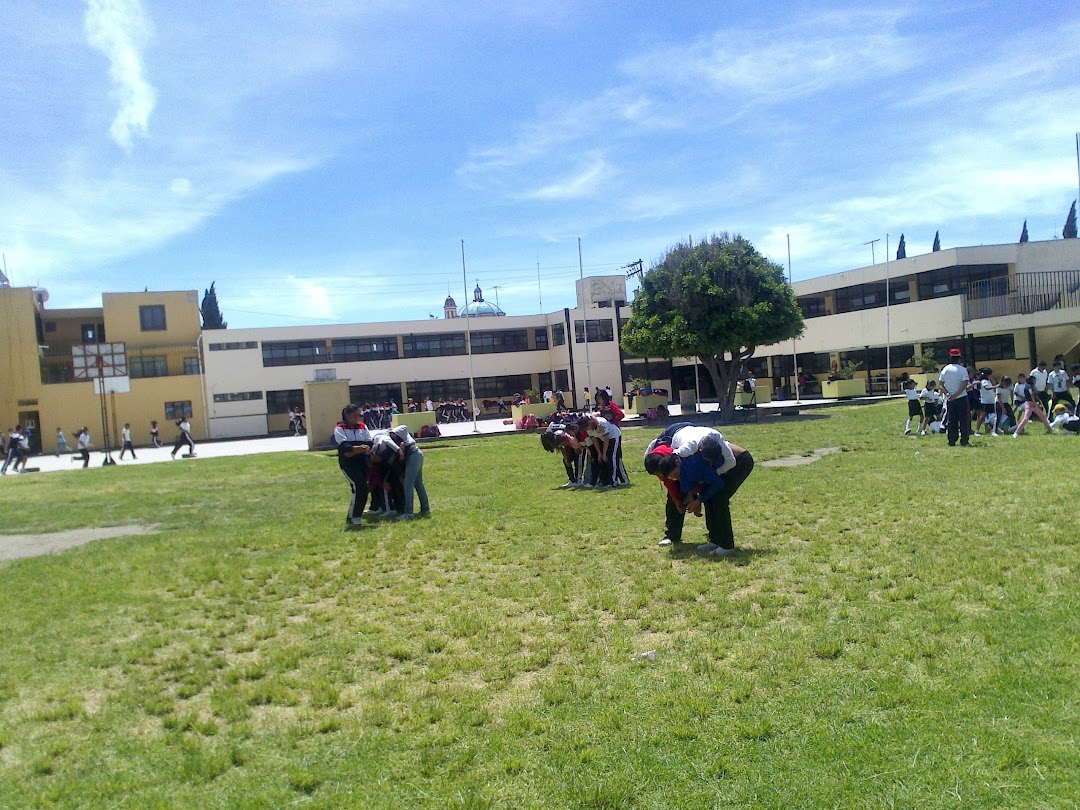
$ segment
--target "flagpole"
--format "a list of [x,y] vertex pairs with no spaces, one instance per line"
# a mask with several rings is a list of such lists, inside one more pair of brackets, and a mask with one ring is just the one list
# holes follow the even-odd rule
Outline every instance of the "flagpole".
[[[796,394],[796,405],[801,405],[801,396],[798,378],[799,377],[796,344],[794,336],[792,340],[793,366],[793,377]],[[793,282],[791,264],[790,234],[787,234],[787,241],[788,267],[788,281],[794,295]]]
[[[584,344],[586,359],[587,381],[590,395],[593,391],[589,353],[588,334],[588,300],[583,301],[583,326]],[[584,293],[583,276],[583,268],[581,242],[581,238],[578,236],[579,270],[579,277],[582,282],[582,289]]]
[[476,402],[474,380],[473,358],[471,348],[471,339],[470,314],[468,308],[468,291],[466,271],[464,240],[462,238],[461,243],[463,278],[463,287],[465,298],[465,313],[468,361],[469,365],[469,382],[473,427],[473,433],[479,434],[476,415]]
[[890,319],[890,258],[889,254],[890,246],[890,238],[887,232],[886,239],[886,302],[885,307],[886,325],[886,366],[887,388],[887,396],[891,398],[891,332],[890,328],[891,324]]

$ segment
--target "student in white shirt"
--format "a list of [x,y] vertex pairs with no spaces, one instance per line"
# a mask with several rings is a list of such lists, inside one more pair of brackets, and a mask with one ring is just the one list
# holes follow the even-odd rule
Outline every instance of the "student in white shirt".
[[122,448],[119,458],[123,460],[125,452],[130,452],[133,459],[137,458],[133,447],[131,435],[130,423],[126,423],[122,431]]
[[904,384],[904,392],[907,398],[908,412],[908,416],[905,426],[904,435],[910,435],[912,431],[912,419],[916,420],[917,424],[917,428],[922,434],[922,424],[925,419],[920,399],[921,395],[914,380],[908,379]]
[[90,436],[86,427],[84,425],[79,434],[77,444],[79,454],[83,461],[83,468],[88,468],[90,457],[89,449],[91,445]]
[[191,427],[186,417],[182,417],[176,424],[180,432],[175,445],[171,453],[171,458],[175,459],[177,452],[186,444],[189,448],[189,453],[190,457],[196,457],[195,446],[190,434]]
[[926,435],[930,422],[939,420],[940,416],[940,411],[941,399],[936,389],[936,381],[932,380],[928,380],[924,389],[920,392],[919,397],[922,403],[923,411],[923,415],[919,429],[919,436]]
[[1028,384],[1026,375],[1021,371],[1017,376],[1017,380],[1013,385],[1013,416],[1014,422],[1019,422],[1023,414],[1024,406],[1026,399],[1026,393]]
[[997,390],[995,413],[996,417],[995,434],[1002,434],[1011,432],[1011,427],[1013,410],[1011,401],[1013,384],[1011,379],[1007,376],[1003,376],[999,383]]
[[730,445],[719,431],[701,426],[686,426],[673,433],[671,440],[671,446],[674,453],[682,458],[688,458],[698,452],[714,467],[719,475],[723,475],[735,467],[736,459]]
[[976,435],[982,435],[982,429],[983,425],[989,425],[992,433],[996,436],[996,419],[997,387],[992,379],[988,369],[984,369],[979,374],[978,384],[979,398],[979,412],[974,431]]
[[[585,416],[579,420],[578,429],[586,432],[587,436],[594,441],[597,451],[597,469],[596,482],[600,485],[617,487],[621,484],[629,484],[629,479],[622,460],[621,431],[615,424],[602,417],[596,416]],[[593,485],[586,483],[586,488]]]

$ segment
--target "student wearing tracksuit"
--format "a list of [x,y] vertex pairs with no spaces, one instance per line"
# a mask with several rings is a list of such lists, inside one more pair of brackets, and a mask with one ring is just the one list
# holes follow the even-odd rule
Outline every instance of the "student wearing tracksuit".
[[574,488],[584,485],[584,475],[586,464],[586,448],[578,439],[572,426],[559,423],[553,423],[541,435],[541,443],[545,450],[552,453],[558,452],[561,456],[568,479],[567,483],[563,484],[562,488]]
[[403,477],[404,511],[398,516],[397,520],[408,520],[414,518],[414,494],[418,497],[420,506],[420,517],[430,516],[430,506],[423,478],[424,455],[405,424],[391,430],[389,435],[398,445],[399,462],[404,464]]
[[362,517],[367,500],[368,488],[368,458],[372,445],[372,438],[364,422],[359,419],[360,410],[358,406],[349,403],[342,411],[342,421],[337,424],[334,431],[334,441],[337,447],[339,466],[349,483],[351,491],[351,498],[346,519],[347,525],[358,526],[362,525]]
[[175,459],[177,453],[183,446],[187,445],[189,449],[189,453],[190,457],[196,457],[195,445],[190,433],[191,427],[186,417],[182,417],[180,421],[177,422],[177,426],[180,432],[176,442],[174,448],[171,452],[171,458]]
[[[585,416],[578,423],[579,429],[585,431],[597,450],[597,466],[596,485],[617,487],[621,484],[629,484],[629,479],[622,461],[621,431],[615,424],[602,417],[596,416]],[[586,487],[592,487],[594,483],[588,483]]]
[[403,482],[405,469],[404,459],[399,450],[399,445],[388,431],[375,436],[370,456],[371,466],[368,481],[372,496],[372,504],[376,507],[375,512],[389,518],[405,513],[405,503]]

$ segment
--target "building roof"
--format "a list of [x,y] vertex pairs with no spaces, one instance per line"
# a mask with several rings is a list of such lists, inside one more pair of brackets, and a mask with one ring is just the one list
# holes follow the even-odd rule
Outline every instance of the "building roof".
[[444,303],[444,307],[456,307],[456,303],[452,296],[448,296]]
[[498,306],[491,302],[481,300],[472,302],[460,309],[459,316],[462,317],[506,316],[505,312],[501,310]]

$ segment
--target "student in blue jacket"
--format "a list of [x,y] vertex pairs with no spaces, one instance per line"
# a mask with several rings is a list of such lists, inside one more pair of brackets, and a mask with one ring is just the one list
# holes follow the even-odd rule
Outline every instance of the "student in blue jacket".
[[718,557],[725,557],[735,552],[735,546],[730,507],[730,500],[752,471],[754,464],[752,456],[746,449],[725,441],[735,458],[735,466],[721,475],[711,461],[698,452],[685,458],[675,454],[664,457],[657,466],[657,472],[664,477],[678,482],[685,505],[685,511],[678,516],[680,524],[687,511],[701,517],[703,507],[710,542],[699,545],[697,549]]

